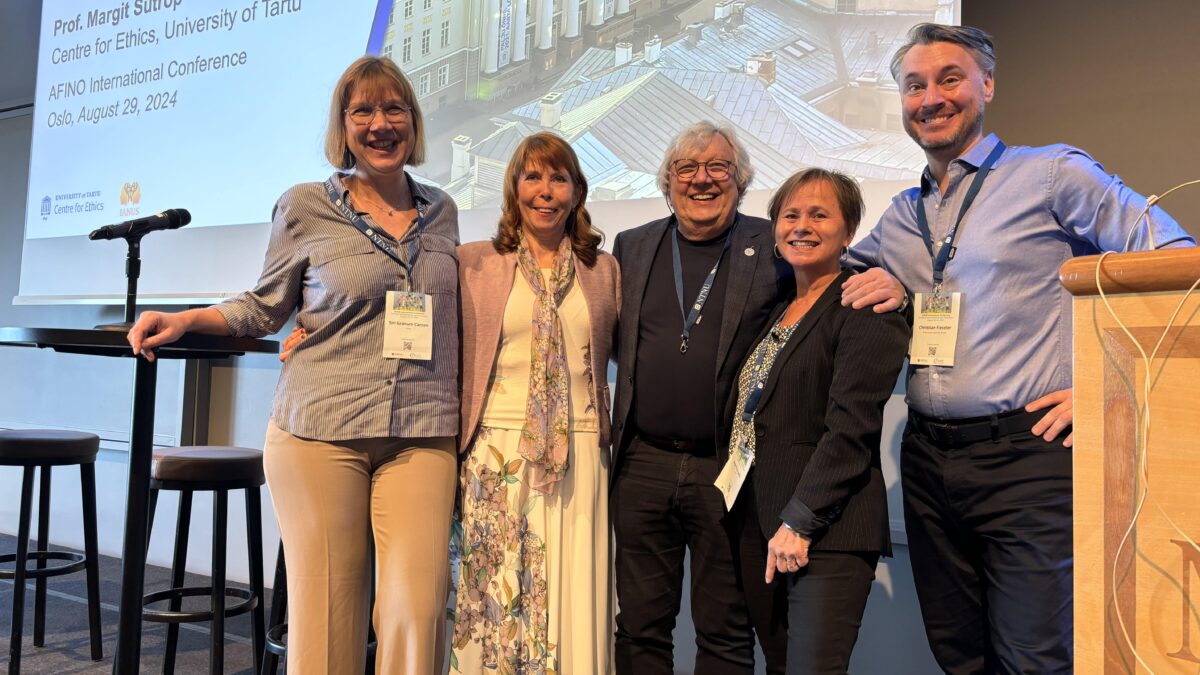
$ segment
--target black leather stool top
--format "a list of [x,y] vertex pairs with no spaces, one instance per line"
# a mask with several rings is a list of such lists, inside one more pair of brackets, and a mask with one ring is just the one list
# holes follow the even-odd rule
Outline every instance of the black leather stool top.
[[4,430],[0,431],[0,464],[36,464],[42,461],[65,464],[94,462],[99,449],[99,437],[89,433],[60,430]]
[[159,481],[172,482],[228,483],[232,488],[233,484],[258,486],[265,482],[262,461],[262,452],[254,449],[226,446],[186,446],[182,447],[156,450],[153,455],[152,478]]

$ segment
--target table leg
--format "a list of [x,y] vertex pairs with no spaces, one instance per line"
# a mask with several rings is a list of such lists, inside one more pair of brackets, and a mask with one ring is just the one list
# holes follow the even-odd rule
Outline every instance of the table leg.
[[153,447],[153,430],[156,384],[156,362],[147,361],[144,357],[136,357],[129,465],[129,479],[122,560],[122,582],[117,645],[114,658],[114,675],[135,675],[139,672],[142,602],[146,556],[149,486]]

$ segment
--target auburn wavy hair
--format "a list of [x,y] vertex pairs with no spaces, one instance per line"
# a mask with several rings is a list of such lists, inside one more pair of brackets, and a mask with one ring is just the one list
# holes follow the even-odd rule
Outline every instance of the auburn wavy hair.
[[566,141],[553,133],[539,132],[527,137],[518,145],[505,171],[502,206],[497,232],[492,241],[495,250],[501,254],[514,252],[518,249],[521,227],[521,220],[518,196],[518,183],[526,166],[565,171],[576,187],[579,197],[576,207],[566,218],[565,233],[570,239],[574,255],[589,268],[595,264],[604,235],[593,226],[585,204],[588,192],[587,180],[582,171],[576,154]]

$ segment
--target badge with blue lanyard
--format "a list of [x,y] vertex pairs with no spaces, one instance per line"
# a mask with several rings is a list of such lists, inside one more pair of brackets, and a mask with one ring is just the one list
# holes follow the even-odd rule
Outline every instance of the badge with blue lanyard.
[[335,208],[380,250],[400,266],[399,290],[387,290],[384,311],[384,333],[382,357],[429,361],[432,357],[433,333],[433,296],[413,289],[413,274],[421,249],[421,237],[424,224],[425,204],[417,199],[414,192],[413,203],[417,210],[416,231],[405,251],[406,256],[401,256],[387,239],[369,225],[361,215],[350,207],[338,192],[332,178],[323,182],[328,196]]
[[736,216],[734,222],[729,228],[721,252],[702,285],[697,297],[691,307],[690,311],[685,309],[684,300],[683,274],[678,239],[678,225],[673,225],[669,234],[671,238],[673,271],[677,298],[683,320],[683,325],[679,350],[681,354],[686,354],[691,331],[701,321],[701,313],[714,284],[720,264],[725,254],[730,248],[733,231],[738,225]]
[[1006,146],[999,140],[994,148],[977,170],[953,224],[942,239],[935,242],[927,218],[924,201],[931,188],[924,180],[916,205],[917,223],[932,261],[932,293],[915,293],[913,331],[909,354],[912,365],[937,366],[954,366],[962,296],[960,292],[945,292],[943,288],[945,268],[956,252],[956,242],[963,219],[976,197],[984,181]]
[[[729,457],[714,483],[722,493],[727,510],[731,510],[754,462],[755,452],[748,445],[744,436],[732,439],[737,450],[729,453]],[[746,433],[753,433],[753,418],[764,391],[770,368],[766,361],[766,357],[769,350],[767,340],[778,341],[783,339],[779,334],[782,315],[772,327],[766,338],[759,345],[752,368],[750,380],[752,384],[741,412],[741,420]]]

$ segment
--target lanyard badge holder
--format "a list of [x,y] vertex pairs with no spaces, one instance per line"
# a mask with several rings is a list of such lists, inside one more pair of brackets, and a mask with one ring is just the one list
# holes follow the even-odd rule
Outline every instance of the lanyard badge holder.
[[[738,438],[737,450],[731,453],[714,483],[722,494],[727,510],[731,510],[755,460],[755,452],[747,446],[744,438]],[[755,412],[762,397],[768,375],[764,368],[765,361],[768,349],[764,340],[761,344],[753,366],[752,375],[753,386],[748,394],[741,413],[741,421],[747,425],[752,425]],[[778,319],[765,339],[775,339],[775,333],[779,324]]]
[[406,251],[407,258],[401,256],[386,239],[371,227],[360,214],[351,209],[338,192],[332,177],[323,182],[327,195],[336,209],[379,249],[402,268],[400,290],[389,290],[386,294],[384,313],[384,334],[382,354],[383,358],[428,361],[432,359],[433,296],[413,289],[413,273],[420,254],[425,205],[414,197],[413,201],[418,213],[416,224],[417,231]]
[[954,366],[954,361],[962,297],[960,292],[945,293],[943,289],[945,268],[956,252],[955,244],[963,219],[976,197],[984,181],[1006,146],[1000,141],[979,167],[960,208],[954,223],[942,239],[934,244],[925,209],[924,200],[929,188],[923,183],[916,205],[916,214],[919,228],[932,261],[932,293],[915,293],[913,335],[909,350],[910,364],[926,366]]
[[721,252],[702,285],[697,297],[690,310],[685,312],[683,293],[683,276],[680,252],[678,241],[678,226],[672,226],[670,233],[672,248],[672,258],[674,279],[677,298],[683,320],[683,325],[679,350],[681,354],[686,354],[691,330],[700,320],[701,313],[714,284],[720,264],[725,254],[730,248],[734,229],[737,225],[736,217],[726,236]]

